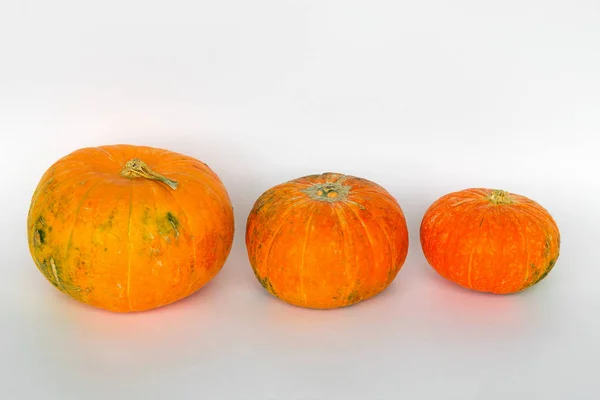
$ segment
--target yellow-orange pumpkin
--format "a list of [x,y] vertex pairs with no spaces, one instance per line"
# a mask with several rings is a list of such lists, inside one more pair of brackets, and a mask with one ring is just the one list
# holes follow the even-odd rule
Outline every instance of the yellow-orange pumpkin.
[[406,258],[408,249],[408,233],[405,219],[399,203],[382,187],[368,180],[336,173],[302,177],[273,187],[259,197],[249,215],[246,228],[246,242],[249,259],[257,279],[268,292],[286,302],[297,306],[322,309],[348,306],[376,295],[385,289],[395,278]]
[[560,234],[556,223],[547,210],[534,201],[523,196],[499,190],[472,188],[444,195],[432,204],[426,212],[421,223],[420,236],[423,252],[429,264],[443,277],[464,287],[478,291],[499,294],[506,294],[521,291],[541,281],[552,270],[559,256],[560,244]]
[[34,193],[28,216],[28,238],[31,255],[40,271],[59,290],[80,301],[96,307],[118,312],[142,311],[165,305],[188,296],[208,282],[220,271],[231,249],[234,230],[233,211],[227,191],[218,177],[207,165],[191,157],[162,149],[129,145],[115,145],[79,149],[57,161],[44,174]]

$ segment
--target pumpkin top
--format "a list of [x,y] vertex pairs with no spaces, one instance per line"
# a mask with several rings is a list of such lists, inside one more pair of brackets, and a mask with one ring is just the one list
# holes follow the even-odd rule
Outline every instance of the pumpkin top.
[[365,201],[373,202],[380,198],[387,202],[393,203],[394,207],[399,207],[397,200],[384,188],[378,184],[363,178],[334,172],[325,172],[325,173],[309,175],[287,181],[271,188],[262,194],[255,203],[256,209],[261,209],[275,198],[280,200],[299,201],[310,203],[318,203],[314,205],[339,205],[345,203],[356,205],[363,210]]
[[120,174],[126,177],[133,178],[140,177],[148,179],[155,180],[162,182],[168,185],[171,189],[176,190],[178,183],[163,176],[151,170],[145,162],[138,158],[134,158],[126,162],[126,163]]
[[490,201],[494,204],[509,204],[513,203],[513,201],[510,194],[506,191],[502,190],[492,190],[490,195],[488,197]]
[[351,187],[342,184],[338,182],[327,182],[325,183],[321,183],[315,184],[307,188],[302,190],[303,192],[308,194],[308,195],[312,200],[328,202],[335,202],[342,201],[346,200],[350,191]]

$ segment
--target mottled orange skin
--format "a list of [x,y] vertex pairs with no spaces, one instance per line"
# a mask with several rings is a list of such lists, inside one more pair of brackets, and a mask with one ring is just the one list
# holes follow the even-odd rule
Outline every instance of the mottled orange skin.
[[[126,145],[116,145],[79,149],[59,160],[45,172],[33,196],[28,217],[28,239],[31,254],[38,268],[56,288],[74,298],[95,307],[118,312],[142,311],[166,305],[190,295],[208,282],[220,271],[231,249],[234,231],[233,210],[226,190],[217,175],[205,164],[188,156],[156,148]],[[140,177],[131,178],[120,175],[125,163],[133,158],[140,158],[154,171],[178,183],[175,190],[161,182]]]
[[[249,259],[257,279],[269,293],[290,304],[310,308],[327,309],[348,306],[377,295],[390,285],[398,273],[406,258],[408,249],[408,233],[404,215],[397,201],[383,187],[364,179],[333,173],[308,176],[275,186],[261,195],[256,202],[248,217],[246,231],[246,242]],[[316,190],[317,186],[329,183],[339,186],[340,190]],[[312,197],[305,190],[313,190]],[[319,196],[327,200],[314,199]]]
[[548,211],[537,203],[521,195],[479,188],[468,189],[445,195],[432,204],[425,214],[420,229],[420,236],[423,252],[430,265],[443,277],[464,287],[478,291],[499,294],[507,294],[521,291],[537,283],[547,276],[558,260],[560,245],[560,234],[556,223]]

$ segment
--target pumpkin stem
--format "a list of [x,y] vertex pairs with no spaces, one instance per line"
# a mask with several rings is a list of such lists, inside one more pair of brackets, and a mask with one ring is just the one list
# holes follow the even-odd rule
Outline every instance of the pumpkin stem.
[[512,198],[511,200],[510,195],[507,191],[501,190],[493,190],[489,197],[490,201],[494,204],[509,204],[513,203]]
[[335,182],[327,182],[329,183],[317,184],[302,190],[303,192],[307,193],[310,198],[318,201],[333,202],[342,201],[346,200],[350,190],[350,186],[345,186],[339,183]]
[[176,190],[178,183],[167,178],[151,170],[145,162],[137,158],[135,158],[128,161],[121,172],[121,175],[130,178],[135,178],[140,177],[148,179],[155,180],[162,182],[168,185],[171,189]]

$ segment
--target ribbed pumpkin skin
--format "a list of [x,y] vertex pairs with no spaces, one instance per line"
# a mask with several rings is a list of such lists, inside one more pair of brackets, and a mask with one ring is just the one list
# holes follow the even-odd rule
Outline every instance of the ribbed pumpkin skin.
[[560,234],[556,223],[548,211],[534,201],[523,196],[502,191],[480,188],[472,188],[444,195],[432,204],[424,215],[420,230],[421,245],[428,263],[443,277],[464,287],[478,291],[499,294],[507,294],[521,291],[537,283],[547,276],[558,259],[560,247]]
[[381,292],[393,281],[406,259],[408,248],[408,233],[405,218],[397,201],[382,187],[365,179],[333,173],[303,177],[273,187],[259,197],[249,215],[246,228],[246,243],[250,263],[258,280],[268,292],[286,302],[301,307],[324,309],[348,306],[369,298]]
[[[127,145],[116,145],[79,149],[57,161],[44,174],[33,196],[28,217],[28,239],[31,254],[40,271],[59,290],[80,301],[95,307],[118,312],[142,311],[162,306],[190,295],[209,281],[220,271],[231,249],[234,231],[233,211],[227,192],[217,175],[205,164],[188,156],[156,148]],[[179,183],[175,191],[162,182],[141,177],[128,177],[120,175],[126,162],[135,158],[142,160],[155,172]]]

